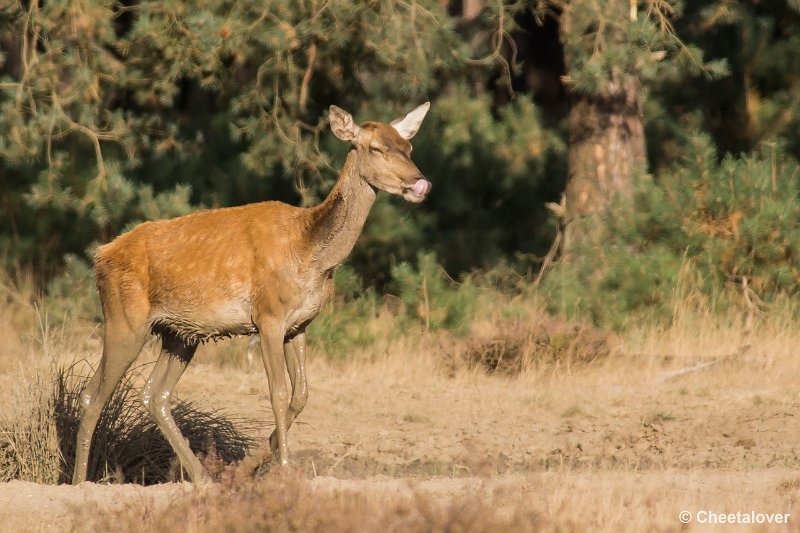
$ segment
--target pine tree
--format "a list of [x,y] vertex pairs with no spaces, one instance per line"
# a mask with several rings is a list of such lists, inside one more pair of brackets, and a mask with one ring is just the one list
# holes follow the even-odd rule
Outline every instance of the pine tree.
[[576,252],[583,260],[560,264],[560,270],[547,278],[545,284],[554,310],[588,315],[600,324],[621,328],[632,320],[653,319],[661,324],[671,320],[674,304],[690,298],[695,302],[705,302],[706,309],[745,308],[761,301],[769,303],[784,298],[796,298],[800,281],[800,206],[797,201],[800,190],[800,166],[780,145],[772,144],[741,158],[728,154],[721,160],[709,134],[695,134],[682,143],[680,160],[658,174],[655,180],[642,180],[633,196],[634,209],[622,208],[616,201],[604,215],[601,245],[585,242],[576,244]]
[[[81,253],[94,240],[107,241],[135,221],[179,215],[199,206],[219,206],[271,198],[302,204],[316,203],[329,188],[344,157],[343,147],[329,139],[325,112],[332,102],[345,107],[363,119],[389,120],[413,103],[457,93],[492,65],[472,63],[470,53],[485,53],[468,45],[439,1],[365,3],[280,0],[227,2],[223,0],[114,2],[103,0],[56,0],[45,2],[16,2],[0,7],[0,192],[8,207],[0,216],[0,247],[18,260],[49,269],[67,252]],[[440,150],[432,135],[429,146],[417,147],[433,159]],[[476,24],[495,25],[490,12]],[[404,240],[400,231],[380,238]],[[411,225],[424,225],[423,212]]]
[[669,75],[670,71],[693,69],[718,74],[725,70],[722,64],[703,64],[702,55],[697,49],[688,47],[675,35],[672,22],[679,4],[662,0],[575,0],[570,2],[552,1],[537,1],[541,16],[545,15],[549,7],[555,7],[559,19],[567,72],[565,80],[570,92],[570,108],[568,120],[568,174],[565,194],[566,210],[564,214],[565,232],[562,250],[568,254],[578,240],[596,241],[598,221],[593,215],[604,211],[617,196],[623,201],[632,195],[635,179],[647,171],[643,108],[644,89],[647,84]]
[[[672,136],[671,132],[687,128],[701,128],[711,133],[721,152],[741,153],[754,149],[764,142],[779,141],[785,144],[787,150],[796,157],[800,157],[800,79],[800,5],[797,1],[773,0],[758,2],[701,0],[687,3],[683,14],[675,23],[677,32],[684,41],[700,48],[707,57],[723,60],[730,66],[729,74],[718,79],[696,78],[665,79],[653,87],[651,100],[664,106],[659,118],[660,124],[652,124],[652,134],[660,138]],[[666,147],[666,154],[659,153],[657,145],[653,157],[674,157],[674,151]]]
[[[705,130],[712,134],[708,161],[734,153],[760,174],[768,159],[747,152],[776,147],[776,153],[799,157],[798,4],[793,1],[542,0],[509,2],[397,1],[363,3],[340,0],[196,0],[190,1],[33,0],[2,3],[0,17],[0,255],[6,263],[32,264],[45,277],[58,269],[81,272],[76,263],[95,242],[107,241],[137,221],[179,215],[193,209],[275,199],[302,205],[314,204],[328,191],[346,152],[326,131],[326,108],[333,103],[350,109],[358,119],[390,120],[412,103],[433,100],[432,113],[415,141],[415,160],[435,185],[428,202],[413,209],[380,196],[352,263],[369,284],[391,284],[390,267],[432,250],[451,274],[517,259],[527,268],[530,256],[542,256],[556,231],[543,206],[567,189],[574,256],[594,229],[611,220],[607,206],[628,198],[629,217],[667,216],[635,193],[635,177],[652,172],[659,187],[684,160],[686,140]],[[648,271],[669,271],[677,262],[670,246],[643,258],[632,243],[647,224],[634,231],[615,223],[638,267],[598,262],[648,286]],[[759,286],[760,276],[776,279],[765,260],[739,266],[756,291],[789,290],[775,281]],[[672,247],[686,250],[696,241],[687,232],[677,232]],[[691,224],[670,214],[671,225]],[[564,87],[569,92],[570,108],[563,106]],[[728,180],[727,175],[711,171],[713,179]],[[731,74],[716,78],[728,63]]]

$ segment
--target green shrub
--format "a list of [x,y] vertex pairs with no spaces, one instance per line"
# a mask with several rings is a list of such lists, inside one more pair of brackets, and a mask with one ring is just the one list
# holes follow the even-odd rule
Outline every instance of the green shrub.
[[750,291],[768,303],[778,296],[797,294],[800,278],[800,171],[797,162],[785,156],[779,146],[770,145],[753,154],[739,157],[728,155],[720,163],[709,136],[700,134],[688,139],[681,162],[654,180],[645,180],[636,192],[633,210],[615,206],[603,217],[605,236],[601,246],[578,246],[571,261],[563,262],[546,278],[543,285],[552,311],[589,316],[595,323],[620,328],[630,321],[645,317],[664,322],[671,318],[671,302],[689,292],[698,292],[719,310],[744,302],[743,291]]
[[336,269],[334,276],[335,293],[320,314],[308,327],[308,338],[312,346],[317,347],[329,357],[336,359],[344,358],[355,349],[372,345],[378,337],[375,329],[366,326],[369,322],[377,318],[381,307],[380,300],[372,288],[364,289],[362,280],[349,264]]
[[63,271],[58,275],[53,277],[48,284],[43,303],[48,315],[57,321],[65,322],[69,318],[76,318],[85,324],[93,326],[102,321],[103,316],[96,284],[93,268],[89,262],[74,254],[67,254],[64,258],[65,265]]
[[406,318],[423,324],[427,330],[447,329],[456,333],[464,333],[477,307],[479,293],[468,277],[460,284],[453,281],[436,261],[435,255],[421,253],[418,257],[418,268],[404,262],[392,268],[392,283],[391,288],[399,297],[403,305]]

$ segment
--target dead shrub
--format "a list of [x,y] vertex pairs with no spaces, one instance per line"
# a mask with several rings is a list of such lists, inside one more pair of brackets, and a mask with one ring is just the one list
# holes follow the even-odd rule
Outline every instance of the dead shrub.
[[445,365],[452,374],[462,367],[479,368],[490,374],[517,375],[537,365],[565,366],[569,368],[579,367],[608,355],[612,347],[612,339],[610,335],[583,322],[569,321],[552,317],[543,313],[539,313],[521,318],[496,320],[484,325],[474,325],[470,334],[461,340],[447,339],[442,353]]
[[[88,381],[87,377],[77,374],[74,366],[55,370],[52,386],[40,383],[30,402],[29,413],[22,412],[13,418],[0,423],[0,481],[15,479],[45,483],[68,483],[71,479],[74,463],[76,438],[80,415],[80,394]],[[94,434],[87,478],[96,481],[153,484],[183,479],[182,472],[173,450],[141,403],[133,374],[128,374],[119,385],[103,411]],[[213,455],[225,465],[242,460],[254,441],[238,428],[250,425],[245,421],[231,419],[219,411],[202,409],[190,402],[175,400],[172,407],[173,417],[195,453],[206,456]]]

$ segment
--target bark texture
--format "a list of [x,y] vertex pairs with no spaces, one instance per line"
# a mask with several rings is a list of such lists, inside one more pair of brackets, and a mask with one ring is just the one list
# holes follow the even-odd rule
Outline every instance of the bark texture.
[[[632,196],[635,178],[646,170],[645,134],[643,126],[641,84],[634,74],[613,69],[604,85],[591,94],[572,90],[570,96],[570,109],[568,117],[568,151],[567,155],[568,173],[565,195],[566,205],[562,251],[568,253],[579,242],[596,240],[599,225],[595,215],[602,213],[615,197],[628,198]],[[562,18],[562,37],[568,37],[567,32],[586,32],[585,24],[573,24],[568,10]],[[567,51],[565,57],[568,78],[575,61]],[[611,3],[621,11],[627,6],[627,2]],[[610,34],[605,39],[619,39],[623,36]]]

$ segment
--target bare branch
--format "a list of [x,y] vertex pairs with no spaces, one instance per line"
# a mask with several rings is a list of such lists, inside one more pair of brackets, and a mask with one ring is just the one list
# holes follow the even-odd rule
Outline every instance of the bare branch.
[[98,172],[95,178],[104,191],[107,187],[106,179],[107,175],[107,171],[100,144],[100,140],[113,140],[116,138],[109,132],[98,132],[86,126],[75,121],[66,113],[62,107],[58,96],[53,91],[51,94],[51,101],[54,109],[58,114],[68,125],[70,130],[77,131],[83,134],[93,143]]
[[476,65],[488,65],[496,61],[500,64],[503,70],[503,76],[509,91],[513,93],[511,78],[511,63],[503,56],[502,49],[504,43],[508,43],[511,49],[512,59],[512,63],[515,61],[517,50],[516,44],[509,34],[505,29],[505,8],[502,2],[498,0],[497,4],[498,10],[498,18],[497,29],[492,36],[493,49],[491,53],[479,59],[467,58],[462,58],[466,63]]
[[305,112],[307,103],[309,86],[313,73],[314,64],[316,59],[317,51],[317,45],[313,40],[307,52],[308,61],[306,69],[302,79],[299,98],[299,108],[301,112]]

